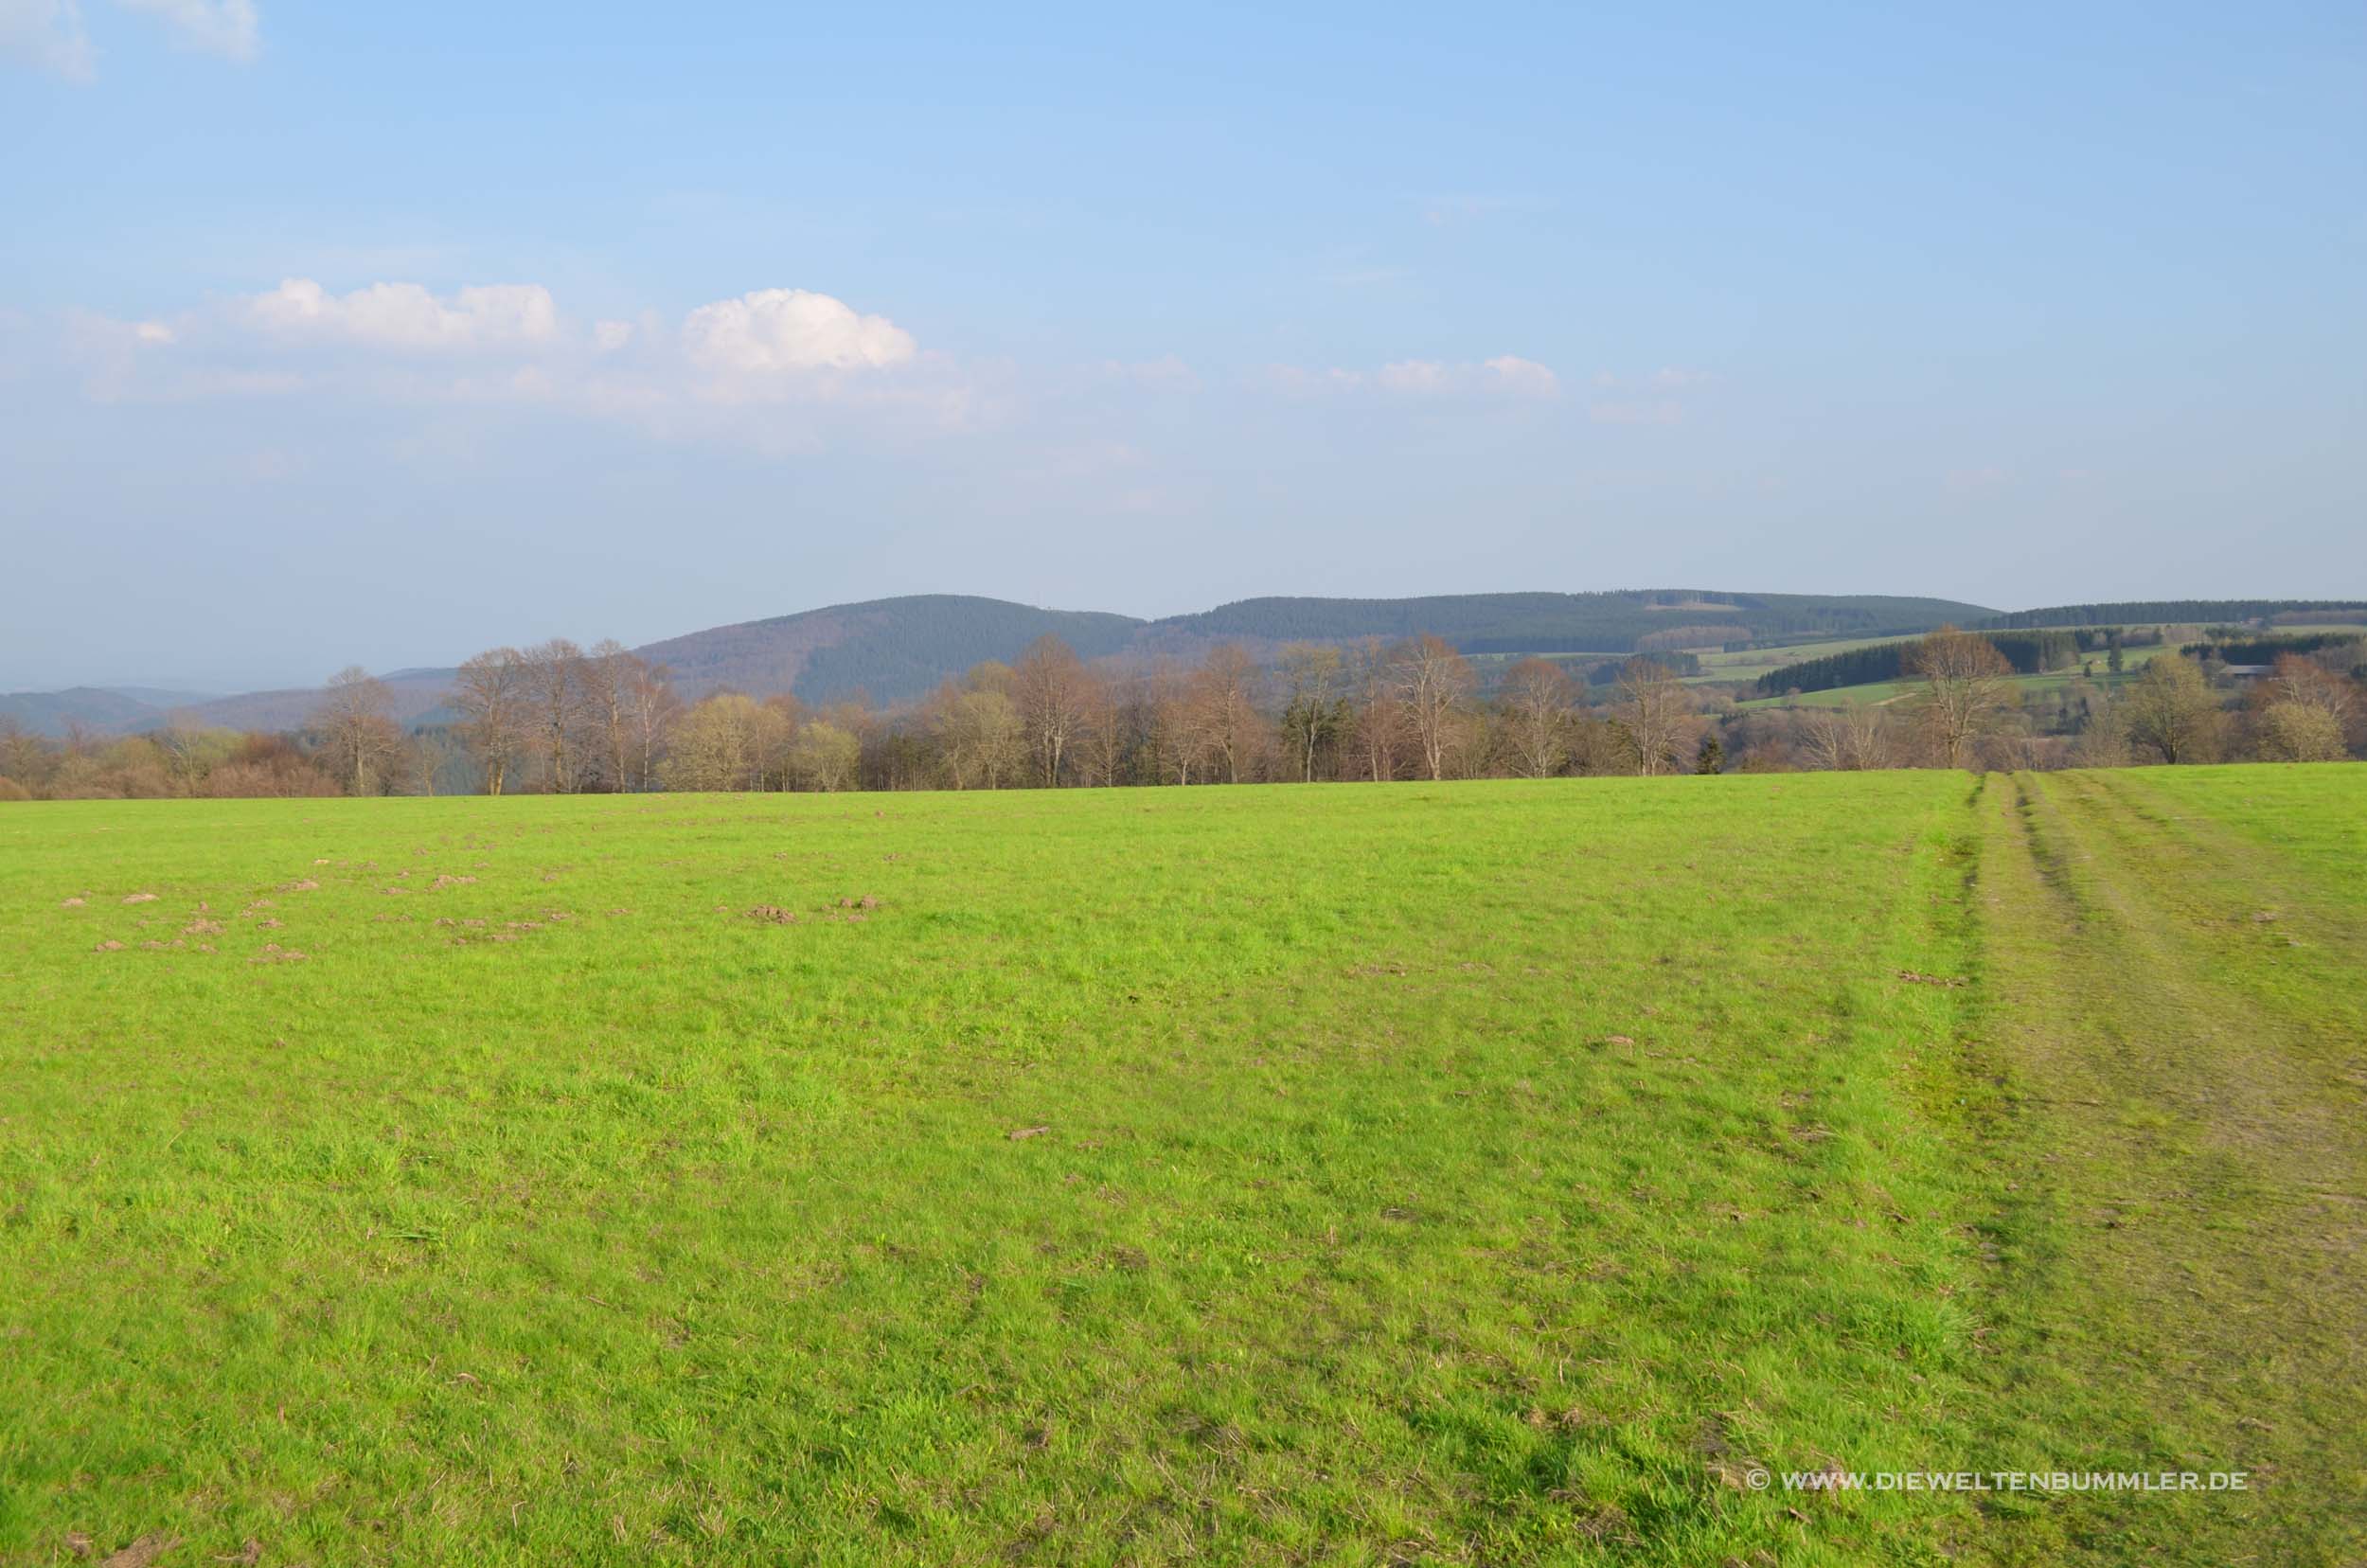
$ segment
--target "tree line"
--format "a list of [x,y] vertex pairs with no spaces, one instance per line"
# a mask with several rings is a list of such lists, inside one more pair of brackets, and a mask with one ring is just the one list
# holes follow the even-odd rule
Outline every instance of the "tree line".
[[464,663],[437,713],[404,726],[388,687],[357,668],[333,676],[310,722],[295,734],[265,735],[178,724],[136,737],[44,739],[0,722],[0,799],[271,795],[981,789],[1557,776],[1901,767],[2038,768],[2227,759],[2336,760],[2367,750],[2367,668],[2354,641],[2281,651],[2266,678],[2237,681],[2217,663],[2162,650],[2129,680],[2101,684],[2074,674],[2053,692],[2025,693],[1998,637],[1949,629],[1893,647],[1905,694],[1877,704],[1745,706],[1725,690],[1690,686],[1667,664],[1642,654],[1612,665],[1602,686],[1551,658],[1522,657],[1486,682],[1468,656],[1436,635],[1286,645],[1265,663],[1229,644],[1192,665],[1085,660],[1058,636],[1042,635],[1012,663],[980,663],[917,702],[883,710],[859,701],[810,706],[792,696],[715,691],[685,702],[666,670],[612,642],[493,649]]

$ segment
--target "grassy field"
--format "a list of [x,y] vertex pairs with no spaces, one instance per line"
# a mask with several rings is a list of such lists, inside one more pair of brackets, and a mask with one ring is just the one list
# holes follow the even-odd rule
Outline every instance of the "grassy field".
[[[2018,702],[2060,692],[2082,681],[2105,692],[2128,684],[2151,658],[2166,650],[2158,647],[2128,650],[2124,671],[2115,675],[2105,668],[2103,659],[2094,659],[2095,672],[2091,675],[2073,669],[2006,677]],[[1736,705],[1743,708],[1845,706],[1855,704],[1884,705],[1920,690],[1923,683],[1914,679],[1866,684],[1782,696],[1741,700]]]
[[[67,804],[0,812],[0,1560],[202,1563],[918,1562],[2353,1563],[2367,1547],[2367,773],[2336,765],[1975,777],[1947,773],[933,795]],[[1788,1492],[1781,1471],[2246,1470],[2252,1489],[2216,1496]]]

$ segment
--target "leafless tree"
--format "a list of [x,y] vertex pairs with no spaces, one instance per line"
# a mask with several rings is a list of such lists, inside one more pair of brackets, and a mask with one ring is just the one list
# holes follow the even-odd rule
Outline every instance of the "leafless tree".
[[359,667],[347,667],[331,677],[312,719],[352,795],[374,793],[374,786],[400,749],[400,736],[391,718],[393,696],[384,685]]
[[7,776],[28,788],[40,784],[49,770],[48,748],[12,715],[0,715],[0,776]]
[[1067,752],[1083,727],[1091,680],[1074,650],[1059,637],[1048,633],[1037,639],[1023,653],[1011,672],[1011,695],[1044,785],[1058,787]]
[[502,795],[525,743],[528,722],[528,669],[525,657],[513,648],[502,647],[473,656],[459,667],[454,686],[445,700],[464,717],[457,728],[460,738],[483,768],[488,794]]
[[1903,672],[1924,684],[1913,709],[1941,765],[1958,769],[1968,763],[1974,739],[1992,726],[2013,700],[2012,666],[1989,639],[1950,627],[1944,627],[1912,646],[1902,663]]
[[683,704],[671,686],[667,668],[636,660],[630,673],[628,715],[632,745],[637,755],[631,789],[647,790],[653,785],[657,761],[671,728],[680,716]]
[[1150,715],[1150,741],[1155,774],[1162,778],[1171,772],[1177,785],[1189,785],[1194,770],[1201,767],[1210,751],[1203,708],[1198,699],[1193,676],[1163,663],[1154,668],[1148,679],[1147,699]]
[[1632,658],[1622,668],[1617,681],[1619,717],[1616,722],[1629,766],[1639,775],[1650,776],[1682,770],[1681,754],[1692,712],[1691,696],[1671,669],[1652,660]]
[[1854,771],[1884,768],[1890,765],[1890,749],[1879,708],[1871,704],[1852,703],[1838,707],[1814,709],[1802,714],[1799,733],[1803,748],[1816,767],[1837,771]]
[[946,765],[957,791],[976,787],[998,789],[1024,756],[1024,733],[1017,709],[1004,690],[989,686],[964,690],[948,687],[934,707],[933,721],[938,734]]
[[1190,681],[1190,701],[1195,710],[1196,728],[1204,739],[1210,757],[1221,760],[1228,782],[1238,782],[1241,763],[1250,746],[1256,722],[1255,697],[1258,672],[1255,664],[1238,645],[1225,644],[1213,649]]
[[1127,764],[1133,739],[1130,730],[1129,704],[1122,700],[1117,683],[1103,672],[1089,670],[1083,713],[1084,721],[1077,750],[1088,783],[1113,788]]
[[573,641],[558,637],[529,650],[525,653],[526,689],[532,717],[533,742],[545,764],[553,792],[572,793],[578,787],[589,703],[586,657]]
[[2321,710],[2332,718],[2339,733],[2346,728],[2361,704],[2358,684],[2306,657],[2288,653],[2278,656],[2266,685],[2269,704],[2289,704]]
[[1405,721],[1397,697],[1391,650],[1378,638],[1368,637],[1347,645],[1344,657],[1345,682],[1357,748],[1362,754],[1364,776],[1378,782],[1397,775],[1398,749],[1404,738]]
[[401,748],[400,764],[404,773],[406,793],[432,797],[437,793],[443,771],[455,755],[455,746],[447,732],[429,729],[413,735]]
[[1476,681],[1468,661],[1447,642],[1429,634],[1420,634],[1399,646],[1393,659],[1396,691],[1414,734],[1427,776],[1433,780],[1444,778],[1446,761]]
[[192,714],[177,710],[169,715],[165,726],[151,736],[179,794],[196,796],[205,793],[204,784],[215,762],[226,759],[224,747],[216,741],[217,732],[209,732]]
[[793,693],[781,692],[761,701],[755,729],[756,766],[756,789],[788,791],[792,786],[794,764],[793,750],[795,735],[807,720],[805,705]]
[[780,713],[740,693],[727,692],[707,696],[683,715],[669,754],[659,773],[667,789],[716,792],[761,789],[766,784],[767,750],[783,742],[785,722]]
[[1570,677],[1559,666],[1538,657],[1518,661],[1505,674],[1501,696],[1506,718],[1505,739],[1519,772],[1528,777],[1548,777],[1558,772],[1568,757],[1570,718],[1575,695]]
[[635,742],[634,704],[646,668],[645,663],[612,637],[596,644],[583,660],[580,672],[585,707],[598,743],[597,772],[607,789],[620,793],[628,789]]
[[1281,649],[1276,668],[1282,689],[1281,729],[1303,782],[1313,780],[1318,751],[1347,723],[1347,705],[1343,696],[1344,662],[1340,649],[1333,645],[1298,642]]

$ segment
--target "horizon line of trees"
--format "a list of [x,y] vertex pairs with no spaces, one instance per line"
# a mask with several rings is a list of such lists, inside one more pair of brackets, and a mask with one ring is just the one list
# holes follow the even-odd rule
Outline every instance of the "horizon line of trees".
[[612,641],[489,650],[461,665],[445,703],[449,722],[400,725],[389,688],[358,668],[338,672],[301,731],[273,736],[173,724],[152,734],[106,739],[80,731],[54,743],[0,721],[0,799],[1045,787],[1419,779],[1902,767],[2035,768],[2229,759],[2335,760],[2367,752],[2367,669],[2354,642],[2279,652],[2269,676],[2236,688],[2193,658],[2164,650],[2117,687],[2073,676],[2058,692],[2026,699],[1998,636],[1946,628],[1894,650],[1909,695],[1875,705],[1747,707],[1688,686],[1665,662],[1637,654],[1598,686],[1548,658],[1522,658],[1485,695],[1472,661],[1437,636],[1287,645],[1265,666],[1236,645],[1219,646],[1196,666],[1088,663],[1057,636],[1041,636],[1012,663],[982,662],[914,704],[884,712],[857,700],[811,707],[792,696],[717,691],[685,702],[667,672]]

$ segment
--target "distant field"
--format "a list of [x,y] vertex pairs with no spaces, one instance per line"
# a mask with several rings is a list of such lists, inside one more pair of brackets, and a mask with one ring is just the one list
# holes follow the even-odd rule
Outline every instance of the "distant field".
[[[1750,650],[1732,653],[1714,651],[1700,653],[1703,673],[1687,679],[1688,686],[1754,680],[1771,669],[1833,653],[1913,638],[1888,637],[1827,642],[1783,649]],[[1885,702],[1912,688],[1909,683],[1882,682],[1802,694],[1797,700],[1780,697],[1743,699],[1742,707],[1782,705],[1789,702],[1806,707]],[[2059,690],[2076,677],[2091,679],[2098,685],[2112,685],[2106,652],[2084,655],[2081,663],[2092,665],[2095,674],[2085,678],[2074,668],[2015,678],[2015,684],[2026,692]],[[2123,679],[2132,677],[2157,655],[2181,650],[2182,642],[2130,647],[2125,650]],[[2335,625],[2280,628],[2263,635],[2301,634],[2367,631],[2367,626]]]
[[[2153,658],[2164,652],[2177,652],[2176,645],[2125,649],[2123,672],[2116,676],[2108,669],[2106,655],[2099,653],[2082,661],[2094,667],[2092,675],[2074,668],[2009,677],[2009,684],[2023,695],[2060,691],[2081,679],[2107,689],[2128,682]],[[1912,680],[1872,683],[1786,696],[1744,699],[1735,705],[1743,707],[1806,706],[1809,707],[1887,703],[1915,691],[1918,683]]]
[[1689,679],[1688,684],[1754,680],[1769,670],[1833,654],[1911,639],[1903,636],[1848,638],[1775,648],[1744,650],[1729,652],[1717,649],[1699,652],[1703,673]]
[[[676,1562],[2352,1562],[2367,1548],[2367,792],[2355,766],[1986,776],[1939,773],[1007,793],[76,804],[0,808],[0,1559],[58,1563],[169,1539],[172,1564]],[[2253,1490],[2212,1496],[1788,1492],[1754,1476],[1871,1470],[2248,1470]]]

